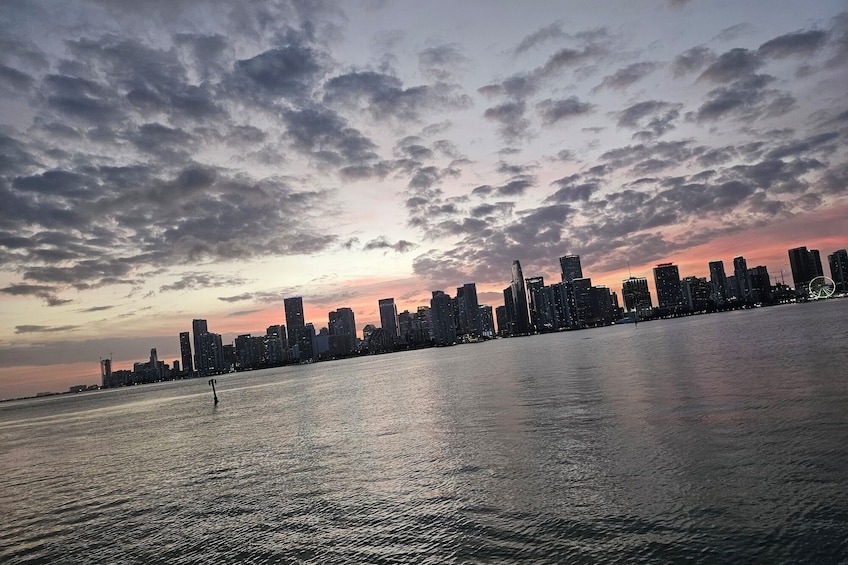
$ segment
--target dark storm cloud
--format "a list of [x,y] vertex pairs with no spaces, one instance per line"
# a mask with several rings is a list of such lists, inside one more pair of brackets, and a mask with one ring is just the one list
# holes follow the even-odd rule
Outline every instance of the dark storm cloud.
[[672,63],[672,69],[675,77],[680,77],[684,75],[696,72],[700,70],[715,60],[715,54],[708,48],[701,46],[696,46],[675,57]]
[[618,70],[614,73],[605,77],[600,84],[592,90],[596,91],[606,88],[608,89],[622,90],[637,82],[655,70],[659,65],[654,62],[638,62]]
[[762,58],[757,52],[742,48],[735,48],[722,54],[702,72],[699,78],[721,83],[727,83],[739,79],[747,78],[755,73],[764,63]]
[[791,33],[783,35],[768,41],[762,44],[757,51],[759,55],[766,57],[777,58],[784,58],[792,56],[806,56],[811,55],[820,49],[825,45],[827,38],[826,32],[822,30],[809,30]]
[[552,125],[562,120],[589,113],[592,111],[593,105],[587,102],[582,102],[576,96],[572,96],[566,99],[556,100],[547,99],[538,103],[536,107],[540,114],[545,125]]

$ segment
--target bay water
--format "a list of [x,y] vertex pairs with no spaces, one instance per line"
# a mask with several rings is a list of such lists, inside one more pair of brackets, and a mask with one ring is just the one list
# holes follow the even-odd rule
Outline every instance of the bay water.
[[0,404],[0,563],[432,563],[695,562],[848,563],[848,300],[842,299],[520,338],[217,376],[218,406],[205,378]]

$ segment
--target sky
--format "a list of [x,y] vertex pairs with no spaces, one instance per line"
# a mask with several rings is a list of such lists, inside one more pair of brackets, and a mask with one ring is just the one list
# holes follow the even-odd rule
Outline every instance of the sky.
[[585,276],[618,292],[628,273],[650,279],[655,264],[675,261],[683,275],[708,276],[707,261],[744,255],[749,266],[766,265],[774,279],[791,282],[787,250],[804,244],[826,255],[848,246],[848,14],[844,0],[805,3],[772,1],[406,1],[286,2],[171,0],[6,0],[0,17],[0,399],[99,382],[99,358],[112,356],[117,369],[147,359],[151,346],[167,361],[179,358],[178,334],[199,317],[226,340],[284,322],[283,297],[302,295],[308,321],[321,329],[331,309],[353,307],[359,328],[379,321],[377,299],[393,296],[400,311],[428,304],[432,292],[476,282],[481,303],[500,306],[513,259],[521,260],[524,274],[559,282],[558,256],[580,254]]

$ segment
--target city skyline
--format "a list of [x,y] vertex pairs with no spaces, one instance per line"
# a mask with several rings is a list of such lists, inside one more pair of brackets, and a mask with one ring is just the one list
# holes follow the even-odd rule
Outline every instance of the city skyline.
[[848,15],[842,2],[718,4],[679,0],[603,7],[557,2],[520,6],[510,2],[290,4],[196,2],[107,4],[81,1],[11,3],[4,8],[0,62],[0,307],[0,397],[22,388],[36,392],[97,377],[90,360],[116,353],[115,364],[131,362],[153,347],[168,360],[181,358],[177,337],[195,319],[215,320],[214,331],[228,337],[285,323],[281,297],[305,296],[301,315],[319,329],[334,308],[350,308],[359,327],[380,323],[379,298],[393,297],[398,310],[430,302],[433,291],[477,283],[471,303],[502,305],[510,262],[520,260],[524,276],[560,280],[559,257],[578,254],[591,281],[620,293],[622,279],[644,276],[656,299],[652,270],[662,262],[677,264],[681,276],[710,277],[708,262],[721,258],[728,276],[734,273],[733,257],[744,256],[748,268],[765,265],[773,279],[793,279],[787,249],[818,249],[827,274],[829,256],[846,245],[848,108],[845,104]]

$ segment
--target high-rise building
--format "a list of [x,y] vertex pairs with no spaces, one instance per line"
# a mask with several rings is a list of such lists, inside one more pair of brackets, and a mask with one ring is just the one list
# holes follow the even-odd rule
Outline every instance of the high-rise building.
[[356,328],[354,312],[351,308],[344,307],[328,313],[329,321],[328,327],[330,338],[330,353],[337,356],[353,354],[356,350]]
[[287,339],[285,331],[285,326],[279,325],[273,325],[266,328],[265,341],[266,360],[269,366],[277,366],[281,365],[286,361]]
[[509,322],[507,314],[507,306],[499,306],[495,308],[495,314],[497,326],[497,332],[499,336],[504,337],[509,337]]
[[301,330],[305,325],[305,321],[302,296],[284,298],[284,307],[288,337],[288,341],[289,347],[294,347]]
[[841,249],[828,256],[828,261],[830,269],[831,277],[836,286],[835,291],[839,293],[848,292],[848,250]]
[[750,276],[746,261],[743,256],[738,256],[733,259],[734,267],[734,275],[736,283],[736,289],[735,294],[738,299],[747,304],[755,302],[752,291]]
[[218,374],[224,371],[225,365],[222,340],[220,335],[208,331],[207,320],[195,319],[192,323],[194,346],[194,352],[195,370],[201,376],[205,376],[213,374]]
[[671,263],[663,263],[656,266],[653,270],[659,307],[663,309],[674,311],[682,309],[684,305],[680,279],[678,267]]
[[384,299],[379,299],[378,304],[381,323],[381,328],[385,331],[394,339],[398,338],[399,336],[397,309],[393,298],[386,298]]
[[724,267],[723,261],[719,260],[709,262],[710,280],[710,290],[712,299],[717,306],[722,306],[729,300],[727,278]]
[[541,318],[544,307],[544,298],[542,295],[542,290],[544,287],[544,279],[540,276],[530,277],[525,279],[527,293],[528,297],[530,317],[530,324],[532,331],[538,332],[542,331],[543,323]]
[[431,332],[433,336],[434,343],[438,345],[450,345],[456,342],[456,324],[454,316],[454,310],[453,299],[442,291],[433,291],[430,307],[432,324],[431,328]]
[[190,376],[193,371],[192,354],[190,336],[189,332],[181,332],[179,335],[181,359],[182,363],[182,368],[185,373]]
[[495,324],[493,314],[493,308],[488,305],[478,305],[478,315],[480,322],[480,337],[490,338],[495,336]]
[[458,330],[460,335],[481,336],[481,325],[479,315],[479,305],[475,283],[466,283],[462,287],[458,287],[456,297]]
[[302,326],[289,329],[289,339],[294,339],[292,346],[291,344],[292,354],[292,358],[301,363],[315,361],[317,354],[316,332],[312,323],[308,323]]
[[705,277],[701,278],[693,276],[687,276],[681,282],[681,287],[685,308],[692,311],[703,311],[709,309],[713,303],[711,298],[711,286]]
[[643,277],[631,277],[622,281],[622,294],[624,302],[624,308],[626,313],[631,313],[640,318],[649,317],[652,309],[652,300],[648,284],[647,279]]
[[572,279],[572,289],[574,296],[575,310],[574,323],[574,327],[585,327],[592,324],[594,320],[592,308],[591,293],[592,283],[590,277]]
[[751,298],[754,303],[767,303],[771,301],[772,297],[771,279],[766,266],[757,266],[752,268],[748,269],[748,277],[751,287]]
[[513,334],[524,335],[530,334],[532,330],[529,315],[527,297],[523,275],[519,261],[515,260],[512,264],[512,278],[510,287],[512,295],[512,300],[514,311],[514,321]]
[[808,287],[811,280],[823,274],[819,250],[809,250],[804,246],[788,250],[789,259],[795,288],[796,296],[806,296],[808,292]]
[[559,263],[560,261],[562,282],[572,283],[574,279],[583,278],[583,274],[579,255],[567,255],[559,258]]
[[499,322],[499,331],[503,337],[515,335],[515,309],[512,292],[512,286],[503,289],[505,316],[505,325],[501,326]]

